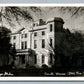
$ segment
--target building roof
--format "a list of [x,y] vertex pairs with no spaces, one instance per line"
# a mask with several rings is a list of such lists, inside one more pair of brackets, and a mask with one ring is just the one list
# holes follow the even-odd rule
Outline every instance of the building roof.
[[[50,22],[54,22],[53,21],[62,23],[63,25],[64,23],[64,22],[62,18],[58,17],[53,17],[55,18],[51,18],[46,21],[46,23],[43,23],[45,22],[41,19],[38,20],[40,21],[36,21],[36,23],[40,24],[37,26],[30,27],[29,32],[31,32],[41,30],[46,29],[46,25]],[[23,32],[23,30],[27,28],[21,28],[21,29],[14,33],[12,33],[12,35],[15,34],[20,34],[22,30]],[[41,23],[42,23],[42,24],[41,25]],[[34,22],[34,23],[35,23],[35,22]]]
[[21,29],[16,32],[20,32],[26,28],[21,28]]
[[46,25],[43,25],[39,26],[33,27],[29,30],[30,32],[35,31],[42,30],[46,29]]
[[19,34],[21,31],[25,29],[26,28],[22,28],[20,29],[14,33],[10,34],[12,35],[15,34]]
[[58,17],[53,17],[55,18],[51,18],[46,21],[46,23],[53,22],[51,21],[62,22],[64,25],[64,20],[62,18]]

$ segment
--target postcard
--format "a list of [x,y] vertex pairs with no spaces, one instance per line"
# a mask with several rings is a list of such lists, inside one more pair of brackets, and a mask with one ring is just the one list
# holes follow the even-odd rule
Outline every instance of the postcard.
[[13,80],[20,81],[62,81],[67,80],[65,81],[71,80],[84,81],[83,77],[84,75],[84,4],[56,4],[52,3],[54,4],[0,4],[0,81],[7,81],[5,80],[11,81],[15,81]]

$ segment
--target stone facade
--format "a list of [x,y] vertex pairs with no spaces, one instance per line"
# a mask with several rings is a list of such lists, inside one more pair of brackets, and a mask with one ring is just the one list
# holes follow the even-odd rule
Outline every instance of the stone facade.
[[[42,65],[46,64],[49,68],[50,67],[54,64],[54,57],[53,53],[54,55],[53,47],[55,50],[55,39],[56,39],[55,37],[56,33],[55,35],[56,28],[60,28],[59,29],[63,28],[64,21],[60,18],[57,17],[49,19],[45,22],[41,19],[40,19],[32,24],[32,27],[27,29],[25,28],[23,28],[15,33],[12,33],[11,36],[11,43],[14,44],[12,45],[16,47],[17,53],[17,57],[15,63],[16,67],[20,67],[22,68],[26,66],[27,64],[31,66],[42,67]],[[28,50],[32,50],[32,54],[30,56]]]

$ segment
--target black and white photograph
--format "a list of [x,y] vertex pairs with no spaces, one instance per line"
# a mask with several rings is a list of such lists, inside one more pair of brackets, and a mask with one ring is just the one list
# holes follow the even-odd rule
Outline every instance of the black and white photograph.
[[34,5],[28,6],[6,6],[0,6],[0,77],[84,77],[84,6],[56,6],[52,4],[52,6],[42,6],[38,5],[32,6]]

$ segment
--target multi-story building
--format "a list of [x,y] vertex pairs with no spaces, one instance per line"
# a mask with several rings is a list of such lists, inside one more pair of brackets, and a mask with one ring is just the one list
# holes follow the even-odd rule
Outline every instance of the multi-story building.
[[[41,67],[44,63],[45,64],[49,67],[51,67],[54,63],[54,54],[53,56],[54,52],[53,49],[55,49],[55,41],[56,29],[59,28],[59,29],[63,28],[64,21],[63,20],[63,19],[56,17],[54,18],[49,19],[45,22],[41,19],[38,20],[40,21],[33,22],[33,24],[31,28],[25,29],[27,28],[22,28],[22,29],[16,32],[11,34],[11,43],[14,44],[12,45],[16,47],[17,52],[16,56],[17,55],[16,59],[15,64],[17,67],[25,67],[27,64],[31,66]],[[30,52],[31,50],[31,54]]]

